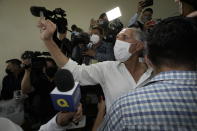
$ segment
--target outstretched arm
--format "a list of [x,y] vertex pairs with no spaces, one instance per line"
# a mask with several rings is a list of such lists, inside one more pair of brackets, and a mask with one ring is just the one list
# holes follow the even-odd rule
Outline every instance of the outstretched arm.
[[53,40],[53,35],[56,29],[56,25],[52,22],[49,20],[43,20],[43,19],[38,22],[38,26],[40,29],[40,36],[41,38],[44,42],[50,53],[58,65],[59,67],[63,67],[68,61],[69,60],[61,51],[57,45]]

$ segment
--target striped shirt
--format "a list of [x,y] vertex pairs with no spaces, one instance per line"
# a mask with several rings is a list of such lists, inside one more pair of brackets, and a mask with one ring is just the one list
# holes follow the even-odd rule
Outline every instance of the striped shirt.
[[137,88],[136,90],[129,93],[121,97],[113,104],[99,130],[110,131],[123,131],[138,130],[165,131],[169,131],[173,130],[174,131],[197,130],[197,71],[170,71],[168,72],[163,72],[157,75],[153,78],[142,88]]

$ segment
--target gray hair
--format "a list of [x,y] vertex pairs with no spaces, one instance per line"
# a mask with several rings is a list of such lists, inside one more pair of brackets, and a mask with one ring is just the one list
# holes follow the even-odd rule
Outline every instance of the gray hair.
[[133,30],[134,30],[134,35],[135,39],[144,43],[144,47],[145,47],[143,51],[143,55],[146,54],[147,54],[147,49],[146,51],[147,47],[147,39],[146,34],[142,31],[141,30],[141,29],[133,27],[131,28],[127,28]]
[[[133,32],[134,34],[134,38],[138,41],[142,41],[140,42],[146,43],[147,39],[146,41],[147,37],[145,32],[144,34],[143,30],[142,32],[141,29],[135,27],[131,27],[129,28],[125,28],[121,30],[126,30],[126,29],[135,31]],[[120,30],[120,32],[121,32],[121,31]]]
[[134,30],[135,33],[134,34],[136,35],[134,36],[136,40],[144,42],[146,42],[146,38],[144,32],[143,33],[140,29],[134,27],[130,28],[127,29],[131,29]]

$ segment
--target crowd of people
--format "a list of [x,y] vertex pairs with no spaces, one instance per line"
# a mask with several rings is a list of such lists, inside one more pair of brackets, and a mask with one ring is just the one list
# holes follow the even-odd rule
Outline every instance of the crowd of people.
[[[83,114],[83,101],[79,104],[76,112],[56,111],[53,107],[50,97],[50,93],[55,87],[54,79],[56,71],[61,68],[69,70],[72,74],[75,81],[79,82],[80,86],[93,86],[99,84],[102,89],[103,93],[98,103],[98,113],[90,130],[109,131],[144,130],[162,130],[166,131],[175,130],[197,130],[197,102],[197,55],[195,45],[197,41],[197,0],[174,0],[179,6],[181,15],[163,19],[164,20],[153,20],[152,16],[154,11],[150,8],[145,8],[142,1],[138,3],[137,13],[132,16],[127,27],[121,29],[112,38],[108,28],[109,22],[105,13],[101,14],[98,20],[92,19],[90,23],[90,29],[88,33],[83,31],[75,25],[72,26],[72,34],[71,43],[65,34],[61,34],[60,41],[66,41],[67,45],[63,48],[54,39],[54,33],[57,29],[56,24],[49,20],[41,19],[38,23],[41,39],[50,53],[52,57],[42,57],[33,62],[33,60],[28,58],[20,60],[16,59],[7,60],[6,74],[2,82],[3,86],[1,93],[1,100],[17,100],[15,104],[24,104],[24,119],[23,130],[58,131],[68,130],[69,123],[77,123],[81,121]],[[7,126],[12,130],[19,131],[23,129],[8,119],[2,117],[0,120],[0,129],[4,130]],[[17,94],[19,89],[20,95]],[[23,62],[23,67],[20,66]]]

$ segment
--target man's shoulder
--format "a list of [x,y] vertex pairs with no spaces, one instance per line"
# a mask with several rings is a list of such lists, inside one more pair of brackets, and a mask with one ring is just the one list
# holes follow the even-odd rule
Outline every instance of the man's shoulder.
[[[124,95],[120,97],[115,101],[114,105],[119,105],[118,107],[122,109],[120,110],[124,109],[122,110],[129,108],[127,109],[133,110],[137,108],[141,108],[139,107],[143,104],[147,104],[148,106],[148,104],[153,102],[153,101],[148,99],[152,96],[152,98],[156,99],[160,97],[160,96],[162,96],[157,93],[160,92],[160,89],[158,89],[157,84],[151,84],[140,88],[138,88],[135,90],[133,90]],[[162,91],[161,92],[162,94]]]

